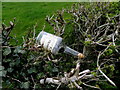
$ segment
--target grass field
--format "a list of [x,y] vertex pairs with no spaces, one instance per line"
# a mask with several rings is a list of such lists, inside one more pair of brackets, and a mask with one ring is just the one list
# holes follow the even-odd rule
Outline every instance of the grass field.
[[[6,2],[2,3],[2,21],[6,24],[8,25],[10,20],[13,20],[14,16],[16,19],[16,25],[11,34],[11,36],[15,36],[15,34],[18,40],[19,40],[18,44],[20,44],[22,41],[22,36],[25,36],[27,34],[28,30],[33,29],[33,26],[37,23],[38,25],[36,29],[36,32],[39,33],[41,29],[42,29],[44,24],[48,26],[46,27],[45,31],[51,32],[54,31],[50,29],[52,29],[51,26],[47,25],[45,19],[46,15],[50,15],[54,14],[57,10],[61,10],[63,8],[67,8],[71,7],[73,3],[67,2],[60,2],[62,3],[54,2],[33,2],[35,3],[31,2],[20,2],[22,3],[18,2],[14,3],[13,2],[5,3]],[[15,42],[13,41],[12,41],[13,43]]]

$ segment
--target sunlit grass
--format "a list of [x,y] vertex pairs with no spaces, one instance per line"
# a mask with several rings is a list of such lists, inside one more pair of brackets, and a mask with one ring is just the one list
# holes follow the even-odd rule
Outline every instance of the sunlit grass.
[[[18,2],[14,3],[14,2],[5,3],[4,1],[2,9],[2,19],[4,23],[8,25],[10,20],[13,20],[14,16],[16,19],[16,25],[11,34],[11,36],[15,36],[16,34],[16,36],[19,41],[20,44],[22,41],[22,36],[25,36],[30,29],[32,30],[34,25],[37,23],[38,27],[37,25],[36,32],[39,33],[41,29],[42,30],[44,23],[46,26],[45,30],[49,32],[52,32],[53,31],[50,25],[47,24],[45,20],[46,15],[51,15],[55,13],[56,13],[57,10],[61,10],[63,8],[68,8],[74,3],[67,2],[57,3],[59,2],[54,3],[56,2],[33,2],[35,3],[31,2],[21,2],[23,3]],[[13,40],[12,42],[14,42]]]

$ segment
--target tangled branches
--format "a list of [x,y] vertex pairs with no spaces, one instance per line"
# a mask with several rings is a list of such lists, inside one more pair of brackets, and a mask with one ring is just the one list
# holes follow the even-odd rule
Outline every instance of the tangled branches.
[[[57,84],[58,85],[57,90],[59,88],[61,84],[72,85],[72,88],[74,88],[72,84],[74,84],[78,89],[82,89],[82,87],[78,85],[80,84],[76,83],[79,82],[80,83],[82,79],[86,79],[94,77],[92,74],[86,75],[91,72],[90,71],[89,69],[83,71],[79,73],[80,65],[80,63],[77,63],[76,66],[76,68],[71,70],[69,73],[65,72],[64,73],[64,77],[59,77],[61,78],[56,77],[50,78],[41,79],[40,82],[42,84],[48,83]],[[96,88],[98,87],[92,86],[90,87]],[[85,83],[84,84],[85,86]]]
[[[87,4],[85,5],[80,3],[78,4],[74,4],[72,8],[69,10],[67,10],[63,9],[62,11],[58,11],[57,16],[53,15],[54,16],[50,17],[47,16],[46,20],[54,29],[58,36],[59,34],[60,36],[65,34],[65,30],[68,30],[67,27],[67,25],[71,25],[71,28],[73,27],[73,30],[72,32],[74,36],[74,43],[77,44],[73,46],[75,47],[76,46],[83,47],[83,52],[86,56],[86,57],[83,61],[83,63],[86,63],[92,56],[92,58],[96,64],[98,69],[96,70],[100,72],[101,73],[96,72],[97,75],[101,74],[100,73],[114,86],[116,86],[114,82],[108,78],[106,74],[105,74],[101,68],[105,68],[105,65],[115,67],[115,62],[120,62],[117,60],[119,60],[118,56],[120,55],[120,36],[119,38],[120,33],[119,28],[120,30],[120,16],[119,12],[115,13],[111,13],[111,11],[114,9],[109,9],[112,4],[110,3],[88,3],[91,4],[87,6]],[[66,16],[66,13],[71,15],[71,16],[69,20],[65,18],[64,13]],[[96,58],[96,61],[93,59]],[[45,82],[49,82],[49,80],[47,79],[48,81]],[[70,30],[68,31],[72,30],[72,29],[68,29]],[[78,47],[78,51],[80,50]],[[79,44],[82,43],[81,45]],[[110,72],[112,72],[111,70]],[[52,78],[51,79],[52,81]]]
[[120,72],[118,66],[119,66],[120,58],[120,15],[118,7],[119,4],[113,3],[77,3],[72,6],[71,9],[64,9],[58,12],[54,15],[46,17],[46,21],[52,26],[54,30],[54,34],[63,37],[65,43],[72,48],[85,54],[85,58],[77,61],[77,58],[64,54],[54,55],[49,52],[45,50],[40,46],[36,45],[35,40],[36,35],[35,30],[36,25],[35,25],[33,34],[31,30],[26,37],[23,37],[23,42],[22,46],[11,47],[8,43],[10,33],[14,26],[14,22],[10,22],[10,27],[3,25],[3,31],[8,31],[7,33],[3,33],[4,38],[3,39],[3,65],[6,70],[6,77],[3,78],[3,81],[8,84],[7,82],[11,82],[14,88],[33,88],[31,89],[40,88],[49,88],[53,87],[57,89],[61,87],[75,88],[84,89],[88,89],[87,87],[91,88],[100,89],[104,89],[104,86],[112,87],[111,85],[115,86],[119,86],[119,80],[120,76],[118,75]]

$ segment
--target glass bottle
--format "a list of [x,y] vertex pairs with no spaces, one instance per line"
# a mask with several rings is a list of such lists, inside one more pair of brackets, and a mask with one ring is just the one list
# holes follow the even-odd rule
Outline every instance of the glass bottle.
[[69,47],[63,44],[62,39],[61,37],[53,35],[53,34],[48,33],[44,31],[41,31],[38,35],[36,39],[36,43],[39,45],[40,45],[44,46],[42,47],[52,52],[53,54],[64,53],[70,54],[76,56],[80,58],[84,58],[84,55],[81,53],[80,53],[77,51],[73,49],[72,49]]

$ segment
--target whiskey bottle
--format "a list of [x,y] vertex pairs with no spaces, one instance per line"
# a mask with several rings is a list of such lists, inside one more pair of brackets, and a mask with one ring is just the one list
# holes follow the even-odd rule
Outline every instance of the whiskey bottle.
[[53,34],[48,33],[44,31],[41,31],[38,35],[36,39],[36,43],[39,45],[40,45],[47,50],[49,50],[51,53],[56,54],[61,53],[65,53],[70,54],[76,56],[80,58],[84,58],[84,55],[81,53],[80,53],[77,51],[73,49],[72,49],[64,44],[63,39],[61,37],[53,35]]

